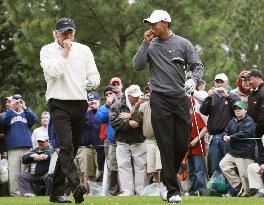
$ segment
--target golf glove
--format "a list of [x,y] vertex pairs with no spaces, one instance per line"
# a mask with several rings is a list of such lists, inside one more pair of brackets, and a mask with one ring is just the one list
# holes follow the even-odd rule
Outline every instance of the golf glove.
[[91,80],[87,80],[86,79],[85,84],[84,86],[86,90],[91,90],[95,88],[95,82],[94,84]]
[[194,91],[195,87],[195,81],[194,83],[193,79],[189,79],[185,82],[185,86],[184,89],[187,95],[192,95]]

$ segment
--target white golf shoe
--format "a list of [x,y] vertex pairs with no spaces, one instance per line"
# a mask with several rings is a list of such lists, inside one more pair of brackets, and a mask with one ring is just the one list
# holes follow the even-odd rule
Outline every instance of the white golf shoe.
[[171,196],[168,200],[169,203],[179,203],[183,200],[182,199],[180,195],[175,195]]
[[166,187],[167,186],[164,186],[161,182],[159,190],[161,199],[164,201],[167,201],[167,195],[168,191]]

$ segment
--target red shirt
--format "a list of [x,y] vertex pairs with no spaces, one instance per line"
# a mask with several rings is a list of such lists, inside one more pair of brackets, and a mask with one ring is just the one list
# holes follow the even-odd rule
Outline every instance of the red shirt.
[[[196,123],[195,121],[194,113],[191,114],[192,124],[192,128],[191,133],[190,142],[198,136],[197,128],[196,124],[197,121],[198,128],[200,132],[202,128],[206,127],[206,126],[201,116],[198,112],[195,112],[196,119]],[[202,155],[201,145],[199,140],[194,147],[190,147],[190,153],[193,155]],[[202,143],[202,147],[205,155],[205,143],[203,138],[201,141]]]

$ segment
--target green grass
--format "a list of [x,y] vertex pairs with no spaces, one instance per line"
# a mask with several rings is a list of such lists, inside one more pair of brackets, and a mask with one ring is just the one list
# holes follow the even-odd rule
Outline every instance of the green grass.
[[[164,202],[158,197],[144,196],[140,197],[136,196],[134,197],[85,197],[85,201],[81,204],[98,205],[164,205],[169,203]],[[210,197],[183,197],[182,205],[215,205],[219,204],[228,205],[264,205],[264,198],[232,198]],[[55,204],[49,202],[47,197],[26,198],[24,197],[0,197],[0,204],[3,205],[48,205]],[[73,197],[68,198],[74,202]]]

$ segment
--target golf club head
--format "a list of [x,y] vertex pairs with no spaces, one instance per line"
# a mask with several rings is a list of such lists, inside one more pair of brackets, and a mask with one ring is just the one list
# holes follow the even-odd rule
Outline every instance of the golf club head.
[[176,57],[172,59],[172,62],[178,64],[179,64],[183,66],[185,66],[185,60],[179,57]]

